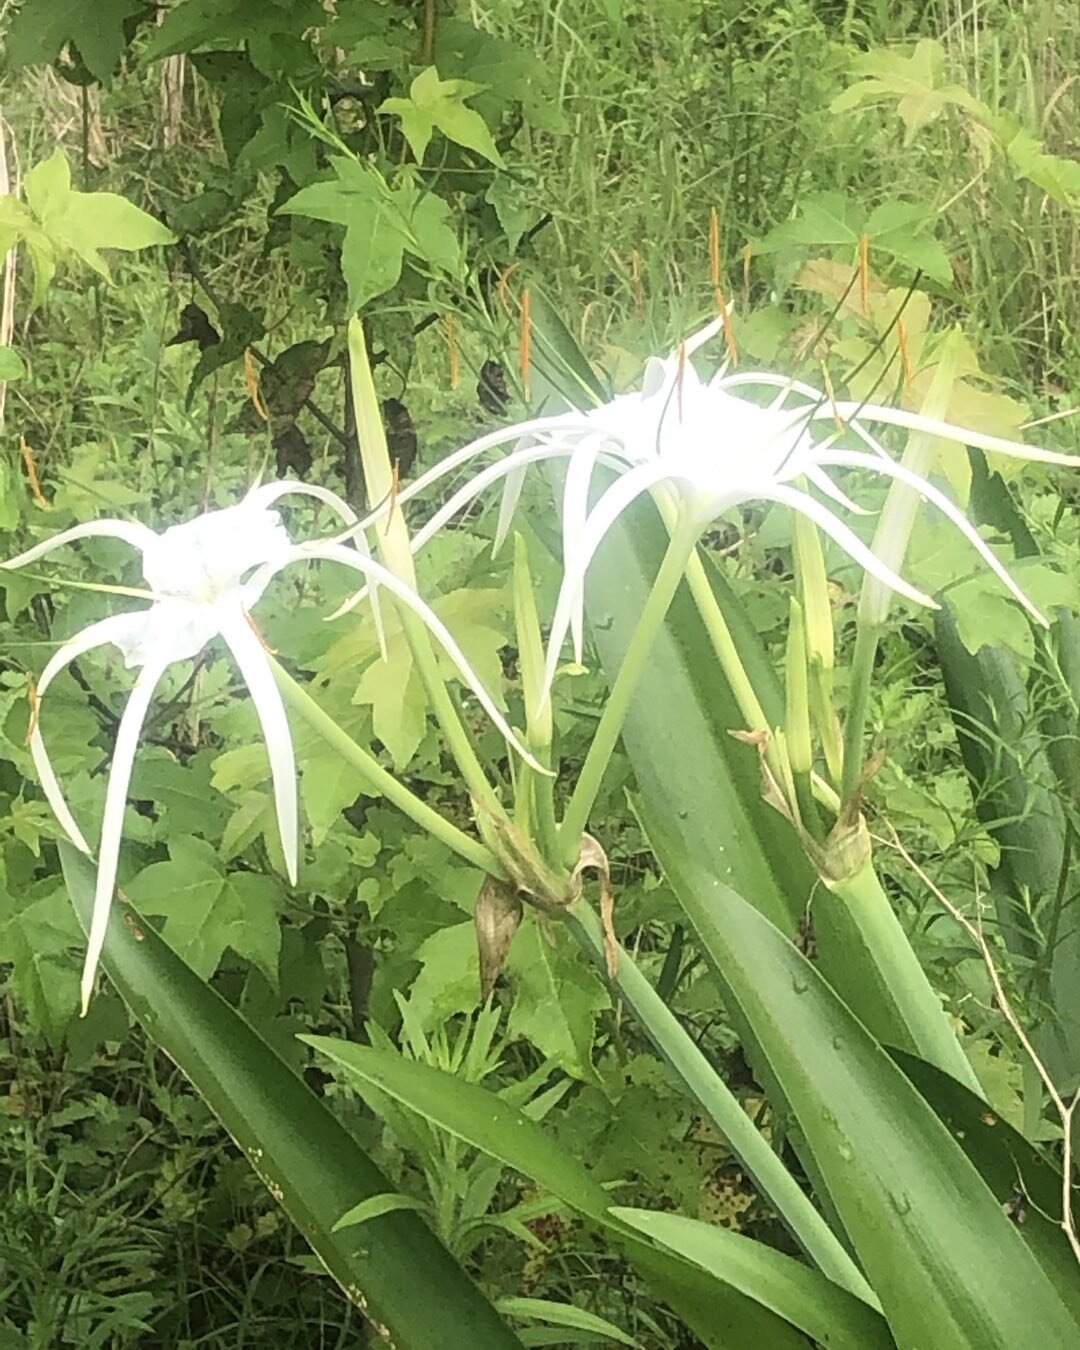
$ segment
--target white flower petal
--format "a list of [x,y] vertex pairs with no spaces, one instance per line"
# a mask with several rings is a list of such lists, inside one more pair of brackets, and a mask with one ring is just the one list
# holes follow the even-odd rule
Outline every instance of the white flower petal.
[[[396,505],[402,506],[450,473],[487,451],[509,442],[540,435],[553,435],[574,431],[586,433],[595,429],[584,414],[572,412],[530,419],[489,433],[469,443],[445,457],[398,492],[396,496]],[[387,513],[390,503],[379,504],[363,521],[368,526]]]
[[838,504],[858,515],[867,515],[871,513],[857,504],[836,486],[820,466],[824,462],[816,458],[800,465],[802,473],[820,491]]
[[[788,394],[795,393],[809,400],[812,406],[798,410],[808,421],[831,417],[835,420],[832,403],[824,392],[803,381],[767,372],[743,372],[734,375],[717,377],[710,386],[725,390],[748,386],[763,386],[781,389],[778,397],[769,408],[774,410],[781,408]],[[884,458],[892,458],[875,437],[855,418],[850,418],[844,422],[844,428],[859,438],[875,453]]]
[[[573,450],[564,480],[562,518],[564,576],[568,571],[572,542],[581,539],[584,533],[589,513],[589,499],[593,473],[608,439],[601,434],[582,438]],[[570,613],[570,631],[575,661],[581,663],[584,646],[584,574],[581,584],[577,589]]]
[[0,568],[14,569],[36,560],[57,548],[80,539],[92,537],[109,537],[119,539],[142,552],[158,538],[155,532],[138,522],[131,522],[120,519],[103,519],[81,523],[61,532],[38,544],[13,558],[1,563]]
[[893,478],[911,487],[943,513],[970,541],[984,561],[1035,619],[1044,626],[1049,626],[1049,621],[1026,595],[992,551],[966,516],[951,499],[924,478],[896,461],[881,461],[875,457],[857,452],[832,451],[824,462],[842,467],[864,468]]
[[[876,422],[922,433],[968,446],[1026,461],[1080,468],[1080,457],[1008,440],[959,427],[941,420],[883,405],[865,405],[852,402],[835,404],[835,410],[842,420],[857,417],[870,422]],[[814,416],[830,415],[830,409],[826,408]]]
[[526,477],[526,468],[522,465],[516,465],[506,473],[505,480],[493,542],[492,557],[496,556],[501,548],[510,529],[523,489]]
[[336,493],[319,485],[290,480],[281,480],[268,483],[252,489],[247,495],[244,502],[253,502],[263,508],[270,506],[281,498],[288,495],[303,495],[317,500],[331,507],[346,525],[355,525],[358,521],[358,516],[349,504]]
[[552,772],[539,763],[521,741],[503,716],[445,625],[420,596],[382,564],[351,549],[336,544],[312,542],[294,547],[291,557],[276,565],[273,570],[277,571],[290,562],[317,559],[337,562],[367,575],[370,583],[375,582],[384,587],[418,616],[442,647],[488,716],[500,732],[526,762],[539,773],[549,776]]
[[826,533],[830,535],[853,560],[888,587],[918,604],[933,608],[940,608],[932,598],[911,585],[886,565],[841,521],[828,509],[807,494],[785,485],[763,483],[749,485],[744,499],[771,500],[799,511],[813,521]]
[[[722,330],[724,326],[725,318],[721,315],[711,321],[701,329],[686,340],[680,345],[688,356],[692,354]],[[727,312],[731,313],[732,308],[729,304]],[[676,347],[676,354],[680,349]]]
[[297,775],[292,738],[284,707],[265,652],[245,613],[238,605],[235,616],[221,623],[220,633],[232,653],[258,714],[270,764],[278,825],[287,873],[291,884],[296,885],[298,861],[298,828]]
[[[411,539],[411,552],[417,553],[454,517],[468,506],[487,488],[510,474],[535,462],[572,453],[569,449],[558,444],[550,445],[530,445],[518,450],[480,471],[453,494]],[[357,606],[366,596],[369,588],[365,586],[351,596],[329,616],[327,622],[337,619]]]
[[102,826],[94,901],[81,984],[81,1012],[85,1016],[93,990],[97,966],[106,935],[109,914],[117,873],[124,812],[135,755],[150,700],[169,662],[161,660],[146,666],[140,671],[120,722],[109,775]]
[[122,646],[132,638],[141,625],[141,614],[124,614],[110,617],[89,625],[58,648],[45,667],[36,688],[37,706],[29,741],[29,748],[46,798],[57,819],[75,846],[88,856],[93,852],[72,815],[61,790],[43,741],[41,729],[40,706],[47,689],[56,676],[73,661],[94,648],[109,644]]
[[574,611],[584,587],[587,569],[606,534],[621,514],[638,496],[664,481],[677,476],[669,465],[656,461],[630,469],[607,488],[589,515],[585,528],[564,550],[564,574],[552,623],[540,703],[541,710],[546,706],[559,662],[561,649],[571,624]]

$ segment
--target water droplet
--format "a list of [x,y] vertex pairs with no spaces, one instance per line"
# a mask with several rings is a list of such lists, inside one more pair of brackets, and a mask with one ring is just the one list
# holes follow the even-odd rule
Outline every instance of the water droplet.
[[796,995],[801,995],[807,992],[809,988],[809,980],[799,972],[792,976],[792,986],[793,990]]
[[889,1196],[892,1205],[899,1214],[904,1215],[908,1214],[912,1208],[912,1203],[909,1196],[903,1193],[894,1193]]
[[844,1041],[840,1035],[834,1035],[832,1038],[832,1045],[835,1050],[839,1050],[843,1049]]
[[689,815],[689,811],[686,807],[678,810],[677,815],[680,820],[684,820],[688,819]]
[[851,1162],[854,1157],[854,1152],[850,1145],[845,1141],[841,1141],[838,1147],[838,1153],[842,1160],[846,1162]]

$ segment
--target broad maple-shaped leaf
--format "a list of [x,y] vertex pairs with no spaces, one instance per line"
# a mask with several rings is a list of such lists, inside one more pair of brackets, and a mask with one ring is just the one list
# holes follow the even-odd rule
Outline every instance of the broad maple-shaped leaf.
[[[962,539],[950,528],[923,518],[916,527],[907,556],[912,576],[930,591],[939,595],[952,609],[961,641],[973,656],[984,646],[1005,647],[1029,665],[1035,660],[1035,642],[1031,622],[1024,612],[985,569],[973,560]],[[1051,614],[1056,607],[1076,612],[1080,605],[1075,578],[1036,558],[1014,558],[1012,550],[991,528],[981,531],[1019,580],[1025,591],[1044,613]]]
[[463,79],[440,80],[436,67],[430,65],[411,82],[409,98],[392,97],[385,100],[376,111],[400,116],[403,132],[418,163],[422,163],[433,133],[437,129],[451,141],[480,155],[499,167],[503,167],[503,160],[493,141],[487,125],[478,112],[465,106],[466,99],[482,91],[485,86]]
[[69,163],[58,147],[50,157],[31,168],[24,181],[26,206],[11,197],[0,199],[0,252],[21,240],[27,247],[34,267],[35,277],[32,305],[37,306],[54,274],[58,261],[66,254],[73,254],[108,281],[112,277],[100,251],[104,249],[131,251],[175,242],[175,236],[166,226],[122,196],[109,192],[86,193],[71,188]]
[[[405,767],[419,747],[426,731],[428,699],[407,640],[396,618],[386,623],[386,657],[370,661],[355,687],[354,703],[371,705],[375,735],[384,743],[398,769]],[[451,592],[433,601],[431,606],[452,632],[485,685],[497,699],[502,677],[499,653],[508,641],[499,620],[506,603],[502,591],[470,588]],[[457,672],[441,657],[439,663],[445,678],[454,678]],[[328,661],[340,662],[340,643],[328,653]]]
[[163,20],[148,42],[145,57],[151,60],[194,49],[207,42],[264,45],[273,45],[274,39],[296,37],[316,28],[326,20],[326,10],[315,0],[185,0],[166,10]]
[[24,377],[26,373],[25,365],[19,353],[12,347],[4,345],[0,347],[0,381],[13,381]]
[[928,38],[917,43],[911,55],[905,56],[890,48],[877,49],[861,55],[852,63],[852,73],[864,77],[835,98],[830,105],[830,111],[838,113],[895,99],[898,113],[905,126],[905,144],[910,145],[920,130],[939,117],[948,107],[958,107],[982,120],[990,116],[989,109],[969,94],[962,86],[944,81],[945,54],[939,43]]
[[340,266],[348,288],[350,310],[357,311],[372,299],[391,289],[400,277],[407,240],[400,214],[387,183],[377,171],[347,156],[331,156],[335,178],[307,185],[278,208],[279,214],[304,216],[345,227]]
[[165,916],[163,935],[172,947],[201,977],[208,978],[215,972],[227,947],[255,964],[276,988],[280,939],[277,902],[280,894],[276,881],[267,875],[225,871],[214,849],[202,839],[177,834],[169,842],[170,861],[151,864],[140,872],[125,889],[143,915]]
[[3,865],[0,860],[0,948],[11,967],[11,988],[20,1006],[53,1047],[58,1049],[77,1008],[78,974],[70,953],[81,942],[81,934],[63,888],[45,891],[43,887],[33,888],[29,895],[10,895],[4,887]]
[[599,1081],[591,1059],[597,1013],[610,1006],[610,998],[600,978],[558,931],[552,933],[535,913],[528,914],[510,948],[506,968],[513,990],[513,1005],[507,1029],[511,1037],[524,1037],[572,1077],[585,1081]]
[[1044,143],[1028,131],[1010,114],[1003,114],[992,122],[990,129],[1015,173],[1035,184],[1055,200],[1067,206],[1074,207],[1080,202],[1080,161],[1045,152]]
[[752,246],[754,254],[763,255],[793,246],[826,247],[848,247],[854,252],[865,235],[872,253],[884,253],[903,265],[922,272],[945,286],[953,280],[949,256],[931,234],[936,215],[931,208],[916,204],[892,201],[882,203],[868,213],[841,192],[826,192],[806,199],[795,219],[782,222]]
[[278,208],[279,214],[304,216],[345,227],[340,266],[348,289],[348,304],[352,313],[391,289],[399,281],[406,252],[457,278],[461,270],[461,245],[451,224],[450,209],[445,200],[423,190],[408,170],[393,189],[377,170],[348,156],[330,156],[335,178],[315,182],[300,190]]
[[464,923],[448,925],[431,934],[416,948],[415,957],[422,967],[409,989],[409,1003],[411,1014],[425,1031],[438,1026],[457,1014],[472,1013],[480,1004],[480,981],[476,929],[472,920]]
[[5,43],[8,69],[13,72],[28,66],[52,63],[69,42],[75,43],[87,71],[102,84],[110,78],[126,48],[134,19],[153,11],[144,0],[94,0],[91,17],[85,0],[25,0],[10,21]]

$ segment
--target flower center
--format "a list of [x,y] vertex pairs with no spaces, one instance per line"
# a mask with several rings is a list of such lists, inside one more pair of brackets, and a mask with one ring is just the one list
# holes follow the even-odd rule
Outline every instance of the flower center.
[[199,605],[212,604],[240,588],[241,582],[256,566],[277,561],[286,554],[291,544],[278,512],[241,503],[235,506],[208,512],[188,522],[168,528],[144,551],[143,566],[144,578],[155,595],[180,599]]

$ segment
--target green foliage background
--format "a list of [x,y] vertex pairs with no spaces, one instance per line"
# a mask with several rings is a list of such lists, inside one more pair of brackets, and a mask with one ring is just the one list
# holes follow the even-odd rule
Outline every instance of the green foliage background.
[[[586,351],[620,387],[714,310],[709,213],[717,212],[721,287],[737,303],[736,342],[747,359],[814,380],[870,362],[852,395],[895,393],[896,368],[873,366],[881,332],[841,291],[866,235],[878,299],[913,291],[907,338],[932,368],[933,342],[952,333],[961,365],[949,410],[954,419],[1013,435],[1025,420],[1043,423],[1031,437],[1074,448],[1077,385],[1080,17],[1064,0],[962,14],[943,3],[176,0],[156,13],[139,0],[102,0],[91,22],[66,0],[25,0],[7,8],[2,88],[8,179],[21,191],[0,199],[0,250],[19,245],[11,342],[0,349],[0,378],[8,381],[0,459],[0,552],[99,514],[130,514],[160,526],[236,498],[256,476],[301,475],[362,502],[341,324],[363,312],[390,440],[404,476],[495,422],[524,413],[517,309],[525,286],[543,288]],[[353,773],[314,737],[299,742],[305,847],[299,888],[286,887],[256,716],[220,655],[168,674],[132,784],[120,885],[170,947],[216,988],[336,1111],[492,1297],[573,1303],[588,1316],[576,1328],[546,1325],[539,1305],[514,1314],[538,1344],[614,1343],[664,1348],[698,1344],[618,1251],[558,1196],[372,1092],[365,1101],[345,1091],[299,1035],[343,1036],[485,1083],[590,1166],[620,1204],[672,1208],[793,1252],[793,1242],[725,1144],[613,1001],[601,976],[537,914],[529,913],[497,991],[492,1011],[479,1014],[473,913],[483,876],[356,785]],[[60,566],[0,575],[0,1332],[8,1345],[356,1345],[369,1335],[177,1069],[132,1025],[120,997],[104,982],[86,1020],[74,1017],[82,941],[26,746],[29,681],[56,644],[102,613],[102,597],[57,580]],[[882,644],[870,705],[874,744],[885,753],[867,790],[939,887],[966,913],[989,891],[1018,1006],[1030,1026],[1075,1022],[1060,945],[1075,937],[1076,679],[1069,644],[1043,642],[941,524],[925,517],[908,556],[915,583],[947,594],[936,630],[932,616],[898,608]],[[320,573],[281,583],[259,612],[266,636],[323,707],[420,795],[465,827],[470,819],[402,632],[391,625],[383,661],[369,617],[322,623],[349,584]],[[797,1169],[784,1112],[770,1105],[631,805],[639,784],[620,755],[593,814],[612,864],[618,934],[748,1112]],[[1060,1141],[964,932],[886,849],[885,885],[992,1108],[1032,1141]],[[491,557],[489,512],[446,534],[417,560],[424,589],[488,685],[521,721],[509,554]],[[952,486],[1011,542],[1024,586],[1039,605],[1080,612],[1076,485],[1063,473],[1036,471],[1006,490],[1008,521],[984,510],[992,486],[980,461],[951,471]],[[100,817],[105,767],[127,685],[115,654],[84,660],[49,693],[46,738],[75,811],[83,821]],[[779,669],[790,591],[791,524],[786,514],[755,508],[706,540]],[[556,724],[563,766],[579,765],[605,688],[597,652],[559,685]],[[543,485],[530,482],[525,540],[543,615],[558,583]],[[63,560],[68,581],[138,581],[119,545],[94,539]],[[973,662],[994,663],[1000,699],[969,711],[980,731],[965,744],[950,713]],[[858,577],[829,554],[842,646],[850,645]],[[468,718],[485,752],[503,758],[497,734]],[[1033,875],[1030,854],[1054,860],[1053,877]]]

